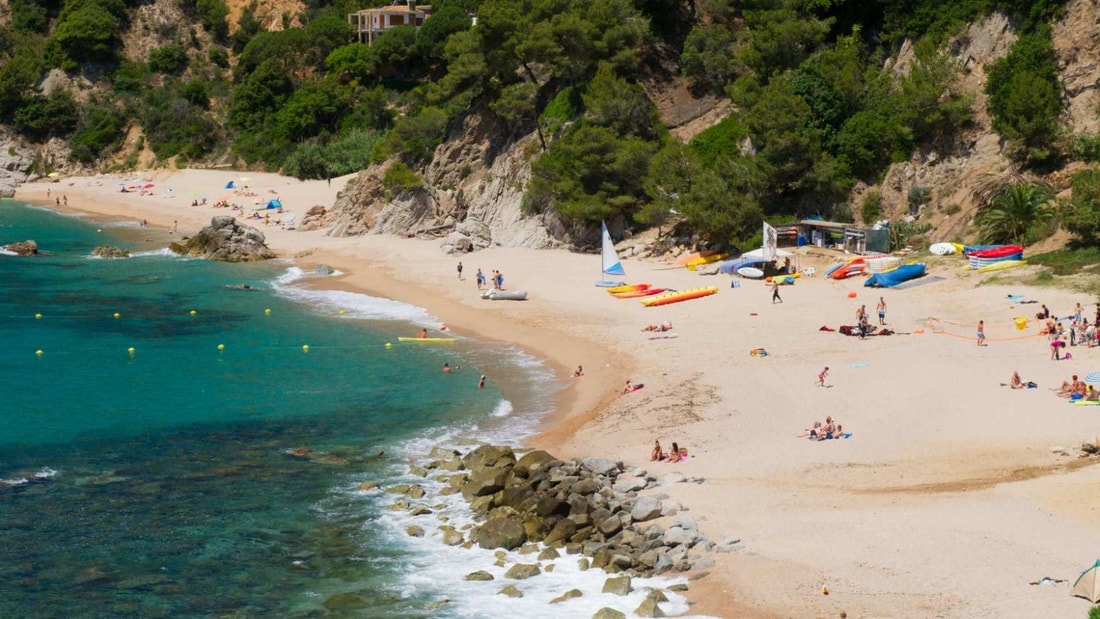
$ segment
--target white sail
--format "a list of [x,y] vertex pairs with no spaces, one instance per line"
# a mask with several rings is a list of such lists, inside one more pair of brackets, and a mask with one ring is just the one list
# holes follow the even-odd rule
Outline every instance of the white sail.
[[610,237],[605,223],[602,221],[602,242],[601,249],[602,273],[606,275],[625,276],[625,271],[618,256]]

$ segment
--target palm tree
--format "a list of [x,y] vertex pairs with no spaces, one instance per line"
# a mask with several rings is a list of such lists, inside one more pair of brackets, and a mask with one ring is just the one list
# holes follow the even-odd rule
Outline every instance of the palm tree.
[[1034,225],[1052,219],[1055,213],[1052,204],[1054,196],[1053,191],[1048,185],[1040,183],[1021,183],[1004,186],[978,213],[976,221],[982,232],[983,241],[994,243],[1009,242],[1019,244],[1024,243],[1028,232]]

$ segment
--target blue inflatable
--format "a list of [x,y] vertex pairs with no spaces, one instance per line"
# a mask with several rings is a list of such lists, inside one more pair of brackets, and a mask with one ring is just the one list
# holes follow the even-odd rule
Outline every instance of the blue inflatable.
[[926,269],[924,263],[902,265],[890,271],[875,274],[868,278],[865,283],[865,287],[871,287],[888,288],[925,275]]

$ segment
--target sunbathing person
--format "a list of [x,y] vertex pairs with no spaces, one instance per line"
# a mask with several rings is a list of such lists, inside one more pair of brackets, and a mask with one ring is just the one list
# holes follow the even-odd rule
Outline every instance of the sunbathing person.
[[665,321],[659,324],[651,324],[642,329],[643,331],[656,332],[665,332],[673,329],[671,321]]
[[1012,389],[1021,389],[1025,387],[1025,386],[1018,372],[1019,371],[1014,371],[1011,378],[1009,385]]
[[655,440],[654,446],[651,452],[651,461],[658,461],[663,460],[668,456],[663,453],[659,440]]
[[836,432],[837,425],[833,423],[832,418],[829,417],[818,433],[817,439],[818,441],[832,439]]
[[673,442],[670,450],[668,454],[667,462],[673,463],[674,462],[678,462],[680,459],[680,449],[677,443]]

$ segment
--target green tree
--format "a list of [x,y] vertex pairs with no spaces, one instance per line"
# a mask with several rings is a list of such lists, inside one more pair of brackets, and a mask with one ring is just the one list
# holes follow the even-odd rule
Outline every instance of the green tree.
[[431,18],[425,21],[416,34],[416,53],[430,65],[444,60],[445,47],[448,38],[453,34],[467,30],[471,27],[472,21],[467,11],[458,6],[452,5],[447,5],[432,14]]
[[[114,63],[121,48],[118,36],[122,29],[122,20],[114,14],[106,3],[102,4],[93,0],[85,0],[74,4],[77,8],[62,11],[52,37],[63,55],[63,68],[74,69],[83,64],[97,62]],[[121,5],[117,8],[121,15]]]
[[1012,155],[1019,160],[1031,164],[1048,162],[1057,156],[1056,147],[1064,130],[1060,119],[1064,109],[1064,101],[1049,27],[1042,27],[1034,33],[1021,36],[1006,56],[993,63],[989,69],[985,90],[989,97],[989,108],[993,118],[993,128],[1006,138]]
[[733,57],[734,35],[728,28],[719,23],[706,28],[695,26],[688,35],[680,59],[681,69],[686,77],[692,80],[694,88],[699,91],[719,92],[734,75],[737,65]]
[[1027,233],[1036,225],[1049,220],[1054,217],[1055,212],[1052,206],[1053,192],[1049,186],[1038,183],[1020,183],[1007,186],[995,195],[989,203],[979,210],[976,221],[982,233],[982,238],[987,242],[995,243],[1010,242],[1019,244],[1027,241]]
[[148,66],[149,70],[155,73],[160,73],[172,75],[179,75],[186,69],[188,60],[187,54],[183,47],[176,45],[170,45],[157,48],[152,50],[149,55]]
[[11,119],[14,113],[19,109],[44,70],[44,64],[42,56],[42,46],[38,38],[17,34],[13,39],[13,47],[9,53],[0,52],[0,119]]
[[606,64],[601,66],[589,84],[582,97],[585,109],[585,118],[595,124],[612,128],[620,135],[626,136],[630,135],[646,138],[654,138],[657,132],[658,118],[657,112],[650,100],[639,86],[617,76],[611,66]]
[[71,138],[71,151],[73,159],[88,165],[94,164],[97,160],[114,152],[121,146],[126,118],[119,110],[108,107],[96,106],[82,110],[77,127]]
[[1072,192],[1068,198],[1060,200],[1058,206],[1058,216],[1063,227],[1086,245],[1100,245],[1100,170],[1090,169],[1075,173],[1071,179]]
[[18,131],[32,141],[42,142],[52,137],[68,136],[77,126],[79,121],[79,110],[71,94],[65,90],[57,90],[47,96],[30,96],[14,114],[14,122]]

